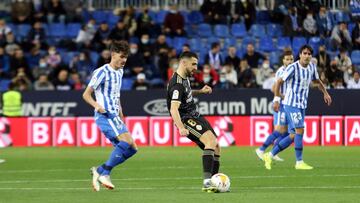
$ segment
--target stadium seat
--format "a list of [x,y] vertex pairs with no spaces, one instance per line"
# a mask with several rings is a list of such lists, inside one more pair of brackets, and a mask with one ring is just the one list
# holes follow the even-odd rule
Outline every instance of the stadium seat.
[[269,11],[257,11],[256,14],[256,23],[259,24],[268,24],[271,20],[271,19]]
[[318,52],[319,46],[322,44],[324,44],[324,41],[319,37],[311,37],[309,40],[309,45],[313,48],[314,52],[313,56],[314,54],[315,56]]
[[11,80],[3,79],[1,79],[0,82],[0,91],[7,91],[8,89],[8,85],[10,84]]
[[132,86],[134,82],[134,80],[130,78],[123,78],[122,81],[121,90],[131,90],[132,88]]
[[334,18],[336,23],[342,22],[346,22],[346,23],[350,22],[350,17],[348,13],[346,12],[340,11],[338,11],[334,13]]
[[291,41],[289,37],[279,37],[277,43],[277,47],[279,50],[283,50],[284,48],[289,47],[291,48]]
[[255,39],[250,36],[246,37],[245,36],[242,40],[241,45],[245,47],[249,44],[250,44],[250,43],[255,45],[256,41]]
[[67,37],[66,28],[65,24],[59,23],[52,23],[54,24],[49,24],[48,27],[49,35],[50,37],[59,38],[65,38]]
[[281,37],[283,35],[282,30],[282,26],[278,24],[267,24],[266,27],[267,35],[273,37]]
[[255,37],[259,38],[264,37],[266,36],[265,27],[264,25],[257,24],[253,24],[250,29],[250,34]]
[[212,43],[216,42],[220,43],[220,42],[219,38],[212,36],[213,37],[209,37],[207,40],[208,47],[210,48]]
[[201,40],[200,38],[193,38],[189,39],[188,43],[189,43],[191,50],[195,51],[196,52],[197,52],[204,48],[202,45]]
[[19,24],[17,27],[16,33],[18,38],[19,36],[21,40],[22,40],[27,37],[28,34],[31,28],[30,24]]
[[76,38],[76,37],[78,34],[81,28],[81,24],[79,23],[69,23],[66,28],[67,30],[67,36],[70,38]]
[[[120,18],[119,16],[115,15],[111,12],[108,14],[108,19],[106,21],[109,25],[109,27],[114,27],[116,25]],[[102,22],[97,22],[97,24],[101,23]]]
[[92,18],[94,18],[97,23],[100,23],[104,21],[108,22],[109,18],[110,20],[109,16],[109,12],[107,11],[100,10],[96,10],[91,13]]
[[173,47],[179,52],[181,52],[183,44],[187,43],[188,39],[184,37],[175,37],[173,40]]
[[272,51],[274,52],[270,52],[269,57],[270,62],[271,66],[275,65],[276,64],[280,64],[280,53],[277,51]]
[[189,24],[189,19],[188,18],[189,12],[187,11],[182,10],[181,12],[180,10],[180,14],[183,16],[185,24]]
[[190,24],[198,24],[203,22],[203,16],[201,12],[199,11],[193,10],[195,11],[191,11],[188,15],[188,20]]
[[356,65],[360,65],[360,50],[354,50],[351,54],[351,59],[352,63]]
[[174,47],[173,40],[172,38],[168,37],[166,37],[166,43],[167,43],[169,47]]
[[294,37],[293,39],[292,46],[293,52],[296,56],[297,55],[299,50],[301,47],[302,46],[308,43],[307,42],[307,41],[305,37]]
[[214,33],[216,37],[223,38],[229,37],[229,29],[227,25],[217,24],[219,25],[215,25],[214,29]]
[[239,38],[239,37],[241,38],[246,36],[247,34],[246,28],[244,23],[241,23],[237,24],[232,24],[231,29],[231,34],[234,36]]
[[355,23],[349,23],[348,25],[348,29],[350,33],[351,35],[352,33],[352,32],[356,25]]
[[98,53],[95,51],[91,51],[90,54],[90,58],[92,62],[93,65],[95,66],[98,62],[99,57],[100,57],[99,53]]
[[198,27],[198,36],[203,37],[205,38],[210,37],[213,35],[212,30],[210,24],[202,23],[203,24],[199,24]]
[[163,24],[163,23],[168,12],[169,11],[163,10],[161,10],[156,13],[156,17],[155,22],[158,24]]
[[264,37],[260,38],[259,45],[259,50],[265,52],[270,52],[276,49],[275,48],[275,47],[273,43],[272,37],[268,36],[266,37]]
[[230,46],[236,46],[237,42],[236,38],[232,37],[228,37],[230,38],[225,38],[224,41],[224,47],[223,45],[224,50],[228,50],[226,49]]
[[149,82],[151,86],[152,87],[157,88],[162,87],[166,86],[165,85],[164,79],[163,81],[161,78],[154,78],[149,81]]

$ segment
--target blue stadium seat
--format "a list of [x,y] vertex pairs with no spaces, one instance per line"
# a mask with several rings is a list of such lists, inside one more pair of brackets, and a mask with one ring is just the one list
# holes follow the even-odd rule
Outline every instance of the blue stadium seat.
[[296,56],[297,55],[300,48],[302,46],[308,43],[307,42],[307,41],[305,37],[294,37],[293,39],[292,46],[293,52]]
[[1,79],[0,82],[0,91],[7,91],[8,89],[8,85],[10,84],[11,80],[3,79]]
[[100,23],[104,21],[108,22],[109,18],[109,12],[107,11],[100,10],[96,10],[91,13],[92,18],[94,18],[97,23]]
[[189,24],[189,20],[188,17],[189,13],[190,12],[186,11],[182,10],[184,11],[180,11],[180,13],[183,17],[185,22],[185,24]]
[[271,66],[275,65],[276,64],[280,64],[280,53],[277,51],[272,51],[274,52],[270,52],[269,57],[270,62]]
[[249,36],[248,37],[244,37],[241,43],[242,46],[246,47],[247,45],[251,43],[255,45],[256,41],[253,37]]
[[92,63],[95,67],[97,63],[100,56],[99,53],[98,53],[95,51],[91,51],[90,54],[90,58],[92,62]]
[[166,43],[169,45],[167,46],[174,47],[173,39],[169,37],[166,37]]
[[266,36],[265,27],[264,25],[257,24],[253,24],[250,29],[250,31],[249,31],[252,36],[259,38],[264,37]]
[[283,36],[282,30],[282,26],[279,24],[267,24],[266,26],[267,34],[268,36],[275,37],[279,37]]
[[360,50],[354,50],[351,55],[351,59],[353,64],[358,65],[360,65]]
[[66,28],[65,24],[59,23],[52,23],[54,24],[49,24],[48,27],[49,35],[50,37],[59,38],[65,38],[67,37]]
[[284,48],[289,47],[291,48],[291,41],[289,37],[279,37],[277,42],[277,46],[279,50],[283,50]]
[[123,78],[122,81],[121,90],[131,90],[132,88],[132,86],[134,82],[134,80],[130,78]]
[[16,33],[18,38],[19,36],[21,40],[22,40],[27,37],[28,34],[31,28],[32,27],[28,24],[19,24],[17,27]]
[[203,49],[202,42],[201,44],[201,39],[199,38],[191,38],[190,40],[189,38],[189,43],[191,50],[195,51],[196,52],[201,51],[199,50]]
[[17,29],[16,25],[15,25],[11,23],[6,23],[7,26],[11,28],[9,29],[11,29],[13,34],[15,35],[13,36],[17,36]]
[[236,46],[237,42],[236,38],[232,37],[228,37],[230,38],[225,38],[224,41],[224,48],[223,46],[224,50],[228,50],[226,49],[230,46]]
[[66,28],[67,30],[67,36],[70,38],[76,38],[76,37],[78,34],[81,28],[81,24],[79,23],[69,23]]
[[168,12],[169,11],[163,10],[161,10],[157,12],[155,22],[158,24],[163,24],[163,23]]
[[348,29],[350,33],[351,35],[352,33],[352,32],[356,25],[355,23],[349,23],[348,25]]
[[340,11],[338,11],[334,13],[334,18],[336,23],[342,22],[346,22],[346,23],[350,22],[350,17],[348,13],[346,12]]
[[259,24],[267,24],[269,23],[271,19],[269,11],[257,11],[256,14],[256,23]]
[[318,52],[319,46],[325,43],[324,42],[320,37],[311,37],[309,40],[309,45],[313,48],[314,52],[313,55],[316,55]]
[[163,80],[160,78],[154,78],[149,81],[149,82],[152,87],[162,87],[166,86],[163,84],[165,84],[164,80]]
[[199,11],[193,10],[195,11],[191,11],[188,15],[188,20],[190,24],[196,24],[203,23],[203,19],[204,21],[202,13]]
[[[111,12],[108,14],[108,19],[106,21],[109,25],[109,27],[114,27],[116,25],[120,18],[119,16],[115,15]],[[102,22],[97,22],[97,24],[101,23]]]
[[183,44],[187,43],[188,39],[185,37],[175,37],[173,40],[173,46],[179,53],[182,49]]
[[215,24],[214,31],[215,36],[219,37],[220,38],[224,38],[229,37],[229,29],[227,25],[217,24],[216,26]]
[[273,37],[268,36],[266,37],[264,37],[260,38],[259,45],[259,50],[265,52],[270,52],[276,49],[275,48],[272,38]]
[[232,24],[231,29],[231,34],[236,37],[240,37],[241,38],[246,36],[247,34],[246,28],[244,23],[240,23],[238,24]]
[[205,38],[210,37],[213,35],[212,30],[210,24],[202,23],[203,24],[199,24],[198,27],[198,36],[203,37]]
[[220,42],[219,38],[212,36],[213,37],[209,37],[207,40],[208,46],[210,48],[212,43],[216,42],[220,43]]

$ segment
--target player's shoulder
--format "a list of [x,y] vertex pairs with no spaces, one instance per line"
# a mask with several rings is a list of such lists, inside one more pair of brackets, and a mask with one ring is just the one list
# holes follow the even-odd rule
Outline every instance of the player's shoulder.
[[107,64],[104,65],[100,67],[99,67],[93,71],[93,74],[97,74],[102,73],[108,70],[107,69],[106,66],[107,68]]
[[174,86],[181,85],[182,87],[184,79],[179,75],[175,72],[174,73],[169,81],[169,85],[172,86]]

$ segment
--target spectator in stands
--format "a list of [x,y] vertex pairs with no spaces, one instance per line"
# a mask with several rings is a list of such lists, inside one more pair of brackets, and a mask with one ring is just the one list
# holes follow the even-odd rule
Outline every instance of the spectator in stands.
[[13,0],[11,4],[11,8],[12,22],[17,24],[30,23],[32,19],[32,15],[34,10],[32,1],[30,0]]
[[10,61],[9,56],[5,54],[5,52],[4,48],[0,46],[0,78],[10,78],[9,70],[10,68]]
[[360,75],[359,71],[355,71],[353,74],[353,78],[352,78],[348,81],[347,88],[350,89],[360,89]]
[[87,25],[82,25],[81,29],[80,29],[78,34],[75,40],[75,41],[77,44],[78,49],[89,48],[90,48],[93,37],[90,33],[88,29],[89,29]]
[[335,60],[331,60],[329,68],[326,70],[325,75],[326,73],[326,78],[328,78],[328,80],[332,87],[335,87],[336,85],[336,81],[343,78],[343,72],[340,70],[339,69],[337,65],[337,61]]
[[177,69],[179,65],[179,62],[177,58],[173,58],[175,59],[171,59],[169,62],[169,66],[167,70],[167,75],[166,79],[168,79],[165,81],[168,81],[172,76],[174,72],[176,72]]
[[349,31],[345,22],[340,22],[338,25],[334,26],[334,27],[331,34],[331,48],[334,50],[340,49],[340,47],[346,49],[346,50],[350,50],[352,45],[352,40]]
[[174,37],[175,36],[185,36],[185,29],[184,31],[185,22],[184,18],[178,10],[176,4],[172,4],[170,7],[169,13],[165,16],[164,25],[163,23],[164,29],[164,33],[168,36]]
[[334,89],[345,89],[344,82],[342,78],[337,78],[334,83]]
[[100,67],[104,65],[105,64],[110,63],[111,58],[111,54],[109,50],[106,49],[102,51],[100,56],[97,62],[97,67]]
[[141,37],[141,35],[146,34],[152,35],[153,34],[153,30],[155,30],[155,25],[154,20],[149,14],[149,8],[146,6],[141,14],[138,16],[137,21],[138,28],[136,32],[138,37]]
[[275,82],[275,73],[273,70],[270,75],[267,79],[265,79],[262,85],[262,89],[265,89],[272,90],[272,88]]
[[238,81],[239,87],[244,88],[251,88],[256,86],[254,80],[255,80],[255,76],[253,72],[248,64],[247,60],[246,59],[242,59],[240,62],[240,71],[238,77]]
[[150,86],[148,82],[146,80],[146,75],[144,73],[140,73],[138,74],[137,74],[135,82],[133,84],[132,89],[135,90],[146,90],[150,88]]
[[124,23],[126,28],[128,31],[130,36],[134,36],[137,29],[137,22],[135,18],[135,11],[133,7],[131,6],[124,10],[126,11],[121,12],[120,16]]
[[[236,70],[235,70],[233,65],[231,64],[226,64],[222,67],[221,71],[222,75],[223,73],[225,77],[225,81],[228,83],[228,89],[236,87],[238,83],[238,79]],[[224,79],[221,78],[221,74],[220,77],[219,81],[224,80]]]
[[241,13],[245,23],[246,29],[248,30],[250,29],[252,24],[254,24],[254,23],[256,19],[256,12],[254,4],[249,0],[241,0],[240,9],[240,13]]
[[348,55],[346,50],[342,48],[340,48],[340,54],[334,58],[337,63],[338,68],[342,71],[344,76],[343,79],[346,84],[352,75],[353,71],[352,65],[352,62],[349,56]]
[[258,68],[259,61],[261,60],[265,60],[267,58],[261,54],[260,53],[255,51],[254,46],[253,44],[249,43],[247,46],[247,51],[242,58],[246,60],[248,65],[252,68]]
[[351,38],[352,36],[352,41],[353,49],[356,50],[360,50],[360,19],[358,19],[353,30],[352,31]]
[[54,88],[55,86],[55,90],[63,91],[67,91],[73,89],[72,85],[69,82],[68,77],[69,73],[67,69],[61,69],[58,74],[57,77],[53,82]]
[[330,56],[326,53],[326,49],[325,45],[320,45],[319,47],[319,51],[316,57],[318,62],[318,63],[317,67],[323,71],[327,69],[330,65]]
[[283,22],[283,30],[284,36],[288,36],[291,37],[296,36],[302,33],[301,20],[299,16],[297,14],[297,8],[295,7],[291,7],[293,8],[289,8],[288,15],[285,16]]
[[4,44],[1,45],[5,47],[5,51],[9,56],[13,56],[16,50],[19,49],[20,49],[20,47],[13,33],[11,32],[9,32],[6,36],[6,38]]
[[92,41],[92,46],[93,44],[94,49],[98,51],[103,50],[110,47],[111,41],[109,38],[111,32],[108,25],[104,20],[100,25],[97,31],[96,32],[94,37]]
[[50,74],[52,70],[48,64],[47,63],[46,57],[41,57],[43,58],[40,58],[38,65],[32,69],[33,74],[34,78],[38,78],[39,76],[43,74],[48,75]]
[[314,19],[312,11],[308,11],[306,17],[303,22],[303,28],[305,36],[309,37],[314,36],[316,35],[317,31],[317,27],[315,19]]
[[216,70],[213,68],[208,64],[204,64],[203,66],[203,70],[199,73],[194,76],[201,85],[202,86],[207,85],[211,87],[213,87],[217,84],[219,80],[219,76]]
[[182,52],[190,52],[191,50],[191,48],[189,44],[185,43],[186,44],[183,44],[182,48]]
[[320,78],[322,82],[327,89],[330,89],[331,87],[331,86],[327,77],[326,78],[326,74],[325,71],[320,71]]
[[166,41],[166,36],[162,34],[158,36],[156,41],[153,45],[153,49],[156,55],[159,55],[160,53],[164,53],[168,51],[169,47],[169,46]]
[[330,15],[327,10],[325,6],[321,6],[318,14],[316,17],[317,28],[319,33],[320,37],[324,38],[329,36],[332,28],[332,21]]
[[226,1],[225,6],[228,15],[227,17],[230,24],[236,23],[240,23],[241,21],[242,20],[240,15],[241,15],[240,1],[236,0],[229,0],[231,1]]
[[81,90],[85,89],[85,86],[81,79],[80,75],[76,72],[72,72],[70,75],[70,80],[69,82],[73,88],[73,90]]
[[96,20],[93,18],[91,18],[86,24],[86,28],[87,28],[86,30],[90,36],[91,40],[93,39],[97,30],[96,24]]
[[115,27],[111,30],[109,37],[109,39],[113,40],[114,41],[118,41],[123,40],[128,41],[129,39],[129,33],[125,26],[125,24],[121,18],[117,23]]
[[32,48],[33,46],[40,45],[40,46],[42,49],[46,49],[47,47],[47,45],[46,40],[47,40],[45,31],[43,27],[42,28],[42,24],[40,21],[36,21],[33,25],[28,34],[28,38],[27,39],[29,44],[28,45],[28,50]]
[[29,77],[32,79],[32,75],[26,59],[24,56],[24,54],[23,50],[19,49],[18,48],[15,52],[14,57],[13,55],[10,59],[10,72],[12,77],[15,77],[16,75],[19,71],[19,69],[23,69],[22,71]]
[[237,71],[235,72],[239,72],[239,70],[240,58],[236,55],[236,51],[237,51],[235,46],[230,46],[228,49],[228,55],[225,59],[225,64],[232,64],[234,68]]
[[66,13],[66,16],[67,22],[81,22],[82,18],[82,14],[83,10],[82,5],[84,1],[82,0],[62,0],[63,2],[64,9]]
[[4,19],[0,19],[0,44],[4,43],[6,40],[6,35],[11,32],[12,32],[12,31],[10,27],[6,25],[6,23]]
[[48,0],[47,11],[47,19],[48,23],[52,23],[56,22],[65,23],[66,15],[66,13],[62,3],[60,0],[50,0],[49,2]]
[[200,10],[204,17],[204,21],[207,23],[212,24],[225,24],[226,22],[226,10],[221,0],[205,0],[203,4],[201,5]]
[[74,64],[70,65],[70,68],[72,68],[72,70],[80,75],[82,79],[86,79],[91,73],[92,71],[92,67],[94,67],[94,63],[93,65],[91,58],[90,60],[90,53],[87,51],[84,51],[80,52],[78,57],[75,57],[74,56],[75,60],[71,62]]
[[220,50],[221,48],[219,43],[217,42],[213,42],[211,45],[211,49],[205,57],[205,63],[210,65],[211,67],[212,68],[217,71],[220,71],[221,67],[221,66],[223,63],[223,59],[221,55]]
[[263,62],[262,66],[260,68],[256,69],[255,74],[256,78],[256,82],[258,86],[262,87],[263,84],[265,80],[269,78],[273,72],[273,70],[270,66],[270,61],[266,59]]
[[153,53],[154,53],[153,49],[153,45],[150,41],[150,36],[147,34],[143,34],[141,37],[141,39],[139,45],[139,49],[142,54],[143,54],[145,61],[146,64],[149,65],[153,65],[154,59]]
[[39,79],[34,82],[34,90],[53,90],[55,89],[53,85],[48,79],[48,78],[47,74],[40,74],[38,78]]
[[29,54],[27,58],[26,56],[27,62],[31,70],[36,67],[38,66],[39,62],[40,58],[41,60],[42,55],[40,51],[40,46],[41,45],[38,44],[34,45],[31,49]]
[[60,54],[58,53],[56,47],[54,46],[50,46],[48,50],[48,53],[46,57],[46,61],[49,66],[53,69],[57,68],[61,63],[62,61]]
[[16,87],[17,85],[19,91],[24,91],[31,90],[32,86],[31,80],[30,79],[27,74],[26,72],[25,74],[25,68],[19,68],[18,70],[17,68],[16,76],[12,79],[12,83],[16,84]]
[[130,53],[126,62],[126,66],[131,72],[131,76],[135,76],[139,74],[140,73],[145,71],[145,60],[143,55],[142,52],[140,52],[137,44],[135,43],[130,43]]

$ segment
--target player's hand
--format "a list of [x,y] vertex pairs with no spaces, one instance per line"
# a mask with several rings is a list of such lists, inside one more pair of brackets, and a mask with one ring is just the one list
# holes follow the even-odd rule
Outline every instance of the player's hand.
[[185,136],[189,135],[189,130],[185,128],[180,128],[182,129],[179,129],[180,136]]
[[212,92],[212,88],[210,86],[206,85],[201,89],[201,92],[204,94],[211,94]]
[[330,106],[332,102],[332,99],[330,95],[328,94],[324,94],[324,100],[327,105]]
[[95,107],[95,111],[96,111],[100,113],[106,113],[106,111],[102,106],[98,105]]
[[280,106],[279,102],[274,102],[273,104],[273,108],[275,112],[278,112],[280,107]]

